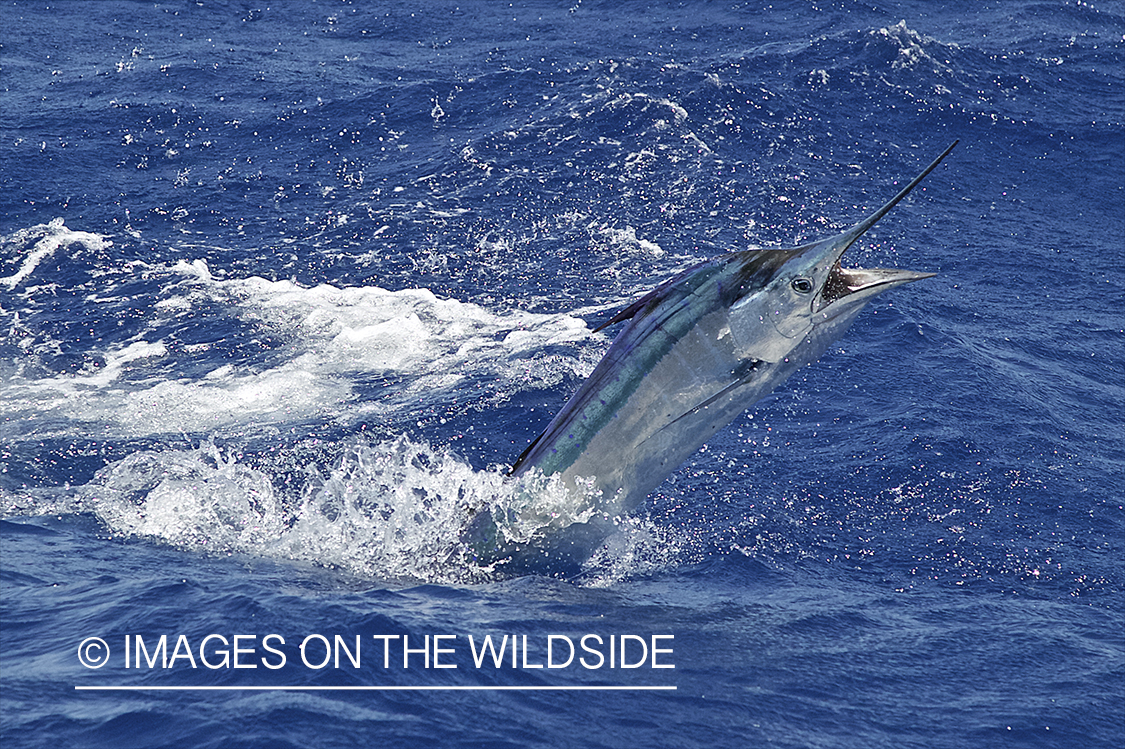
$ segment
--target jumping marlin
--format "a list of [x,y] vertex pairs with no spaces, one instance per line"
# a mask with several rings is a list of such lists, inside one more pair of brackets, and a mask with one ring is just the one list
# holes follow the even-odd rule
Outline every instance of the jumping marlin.
[[898,269],[843,268],[839,261],[846,250],[920,183],[956,145],[956,141],[890,201],[865,220],[840,235],[792,249],[748,250],[723,255],[690,267],[622,310],[599,328],[629,320],[596,368],[544,431],[514,463],[511,474],[518,477],[534,467],[547,476],[558,475],[571,491],[595,497],[584,521],[557,528],[530,543],[513,543],[504,527],[520,518],[495,518],[490,510],[480,512],[461,536],[479,563],[506,560],[572,564],[583,562],[613,529],[614,519],[636,508],[670,473],[717,432],[804,365],[815,360],[846,331],[868,301],[885,290],[935,275]]

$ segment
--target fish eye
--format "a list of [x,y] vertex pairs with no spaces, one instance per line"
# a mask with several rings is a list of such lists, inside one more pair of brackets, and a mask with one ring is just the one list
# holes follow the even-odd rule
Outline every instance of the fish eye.
[[802,277],[794,279],[791,283],[791,287],[795,291],[802,294],[806,294],[812,291],[813,287],[812,281],[807,278]]

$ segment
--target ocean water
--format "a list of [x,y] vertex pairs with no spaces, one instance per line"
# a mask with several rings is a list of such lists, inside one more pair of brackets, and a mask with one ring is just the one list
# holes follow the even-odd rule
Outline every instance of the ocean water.
[[[1125,11],[1118,2],[591,2],[227,2],[5,2],[0,11],[0,730],[3,747],[1119,747],[1125,744]],[[832,234],[867,216],[954,139],[961,143],[924,184],[847,253],[850,265],[906,267],[939,275],[879,297],[838,344],[690,457],[575,575],[478,567],[468,561],[459,534],[479,507],[564,506],[556,487],[516,492],[505,471],[594,367],[615,331],[592,332],[629,301],[690,264],[725,251],[796,244]]]

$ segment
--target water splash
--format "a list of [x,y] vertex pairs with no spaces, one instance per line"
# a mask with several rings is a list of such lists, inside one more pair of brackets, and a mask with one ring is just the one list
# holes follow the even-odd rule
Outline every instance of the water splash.
[[[516,481],[508,478],[502,465],[478,470],[447,449],[402,437],[378,442],[355,441],[335,446],[340,454],[327,468],[313,462],[293,470],[254,466],[209,442],[190,450],[143,450],[102,468],[89,483],[77,488],[8,495],[5,515],[93,514],[113,537],[144,539],[197,553],[259,557],[313,564],[365,578],[452,583],[476,582],[505,575],[504,563],[478,566],[460,536],[481,510],[491,512],[508,541],[530,543],[571,524],[585,522],[593,515],[594,495],[569,492],[558,479],[532,472]],[[617,578],[627,574],[638,554],[619,554],[610,549],[588,568]],[[639,546],[628,523],[627,535],[608,544]],[[652,565],[652,553],[645,553],[645,569]]]

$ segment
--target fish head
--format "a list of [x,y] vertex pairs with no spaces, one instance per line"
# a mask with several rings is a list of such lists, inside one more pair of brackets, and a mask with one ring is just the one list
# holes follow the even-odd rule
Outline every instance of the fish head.
[[888,268],[846,268],[840,263],[846,250],[912,190],[956,146],[955,142],[890,201],[865,220],[839,235],[792,249],[746,251],[731,259],[737,290],[729,310],[728,328],[738,356],[768,362],[778,362],[790,356],[807,339],[816,334],[818,328],[838,328],[841,332],[874,296],[891,288],[934,276],[930,273]]
[[730,332],[740,357],[775,362],[784,359],[819,327],[849,323],[863,306],[879,293],[903,284],[930,277],[935,274],[906,270],[882,268],[845,268],[840,262],[843,252],[857,239],[850,232],[830,239],[790,250],[769,250],[772,262],[754,264],[775,266],[765,285],[745,284],[739,289],[744,293],[730,308],[729,319]]

